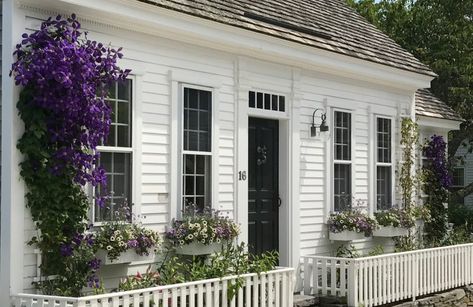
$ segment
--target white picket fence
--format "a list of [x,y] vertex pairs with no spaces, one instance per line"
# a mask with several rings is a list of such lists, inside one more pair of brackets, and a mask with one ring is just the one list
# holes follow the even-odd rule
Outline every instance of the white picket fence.
[[[77,298],[27,294],[19,294],[12,296],[12,306],[17,307],[136,307],[201,307],[205,306],[210,307],[218,306],[229,307],[257,306],[268,307],[284,307],[293,305],[293,290],[294,268],[278,268],[277,269],[259,274],[254,273],[237,276],[231,276],[185,283],[169,285],[137,290],[89,296]],[[234,286],[237,281],[242,281],[242,287],[238,288],[235,295],[230,299],[228,289]]]
[[306,256],[301,258],[300,272],[298,276],[299,291],[307,295],[324,295],[347,296],[348,306],[375,306],[408,299],[414,300],[420,296],[466,285],[473,283],[473,244],[465,244],[452,246],[419,250],[408,252],[387,254],[353,259],[333,257]]

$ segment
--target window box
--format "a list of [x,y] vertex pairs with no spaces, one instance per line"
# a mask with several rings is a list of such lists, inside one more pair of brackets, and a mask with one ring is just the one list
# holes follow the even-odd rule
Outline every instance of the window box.
[[151,262],[155,260],[155,254],[153,253],[148,254],[150,255],[138,255],[134,249],[130,249],[125,252],[121,254],[120,255],[118,259],[113,260],[109,258],[106,251],[104,250],[99,250],[96,255],[98,259],[100,259],[102,264],[104,265],[121,264],[127,264],[133,262],[145,262],[143,261]]
[[194,256],[201,255],[207,255],[215,253],[221,251],[223,244],[224,243],[214,243],[206,245],[202,243],[198,242],[193,242],[188,244],[187,244],[180,247],[176,247],[176,252],[177,254],[186,255],[190,255]]
[[336,233],[332,232],[329,232],[329,236],[330,240],[337,241],[348,241],[361,240],[365,238],[366,238],[363,232],[359,232],[353,231],[344,230],[344,231]]
[[378,237],[392,237],[405,236],[409,234],[409,230],[408,228],[389,226],[380,226],[380,228],[373,231],[373,236]]

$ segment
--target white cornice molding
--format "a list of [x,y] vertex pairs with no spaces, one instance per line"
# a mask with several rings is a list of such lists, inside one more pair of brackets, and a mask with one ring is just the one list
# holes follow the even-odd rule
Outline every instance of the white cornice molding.
[[459,130],[460,128],[461,121],[451,120],[439,118],[429,117],[417,115],[416,117],[418,125],[421,127],[437,129],[444,129],[448,131],[455,130]]
[[432,77],[387,66],[323,50],[235,27],[215,22],[136,1],[122,0],[44,0],[40,1],[30,0],[19,0],[23,8],[31,11],[42,12],[49,15],[75,12],[85,22],[104,28],[115,28],[150,34],[194,44],[240,55],[248,56],[309,70],[314,70],[400,89],[413,91],[419,88],[429,87]]

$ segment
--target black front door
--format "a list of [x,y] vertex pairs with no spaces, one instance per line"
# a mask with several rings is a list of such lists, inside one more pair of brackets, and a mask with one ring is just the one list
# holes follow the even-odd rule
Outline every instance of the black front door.
[[248,188],[249,192],[248,199],[248,214],[249,246],[250,252],[257,254],[267,251],[278,250],[278,223],[279,219],[278,214],[279,207],[278,182],[278,121],[258,118],[249,118]]

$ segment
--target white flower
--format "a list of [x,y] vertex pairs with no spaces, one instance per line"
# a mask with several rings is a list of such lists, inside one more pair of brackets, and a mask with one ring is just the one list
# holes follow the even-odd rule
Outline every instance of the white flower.
[[115,237],[113,236],[111,236],[110,239],[110,241],[114,242],[115,241]]
[[195,237],[191,234],[189,234],[187,237],[188,240],[191,240]]
[[118,236],[117,239],[118,241],[122,241],[123,239],[123,237],[122,236]]
[[216,241],[217,243],[221,243],[221,242],[220,238],[217,238]]
[[190,223],[188,227],[191,231],[194,227],[194,224]]
[[107,251],[109,251],[113,249],[113,247],[109,245],[106,247]]

